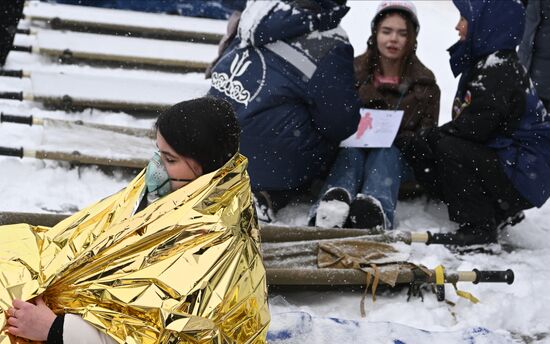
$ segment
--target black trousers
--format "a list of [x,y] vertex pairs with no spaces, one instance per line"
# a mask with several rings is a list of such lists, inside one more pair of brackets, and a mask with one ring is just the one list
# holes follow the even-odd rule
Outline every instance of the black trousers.
[[14,38],[18,23],[23,14],[24,0],[1,0],[0,3],[0,66],[4,65],[8,54],[12,48]]
[[444,201],[448,206],[450,219],[462,225],[474,225],[481,228],[493,228],[505,219],[521,210],[533,207],[515,188],[504,171],[495,151],[483,144],[469,141],[443,134],[436,130],[416,136],[403,145],[402,152],[413,169],[415,174],[415,178],[432,197]]
[[396,140],[396,145],[400,150],[409,165],[413,169],[415,180],[421,185],[423,189],[430,198],[435,199],[443,200],[443,195],[437,168],[437,157],[434,153],[431,142],[425,133],[409,137]]
[[433,148],[436,159],[436,169],[444,201],[448,206],[449,216],[451,220],[463,225],[473,225],[482,227],[492,228],[505,219],[524,209],[533,207],[515,188],[506,174],[495,151],[483,144],[473,142],[450,136],[442,135]]

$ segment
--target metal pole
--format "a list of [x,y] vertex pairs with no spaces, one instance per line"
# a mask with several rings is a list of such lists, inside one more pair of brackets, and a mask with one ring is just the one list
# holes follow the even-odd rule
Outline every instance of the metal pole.
[[31,125],[43,125],[48,122],[67,125],[74,125],[99,129],[117,132],[120,133],[140,137],[146,137],[153,138],[155,133],[152,129],[132,127],[127,127],[96,123],[86,122],[80,120],[74,121],[65,120],[30,116],[20,116],[0,113],[0,123],[5,122]]
[[94,156],[80,153],[79,151],[74,151],[70,153],[40,150],[33,150],[21,148],[0,147],[0,155],[11,156],[16,156],[21,158],[26,157],[32,158],[65,161],[77,164],[95,165],[115,167],[121,167],[139,169],[144,168],[147,164],[149,160],[141,159],[107,158]]

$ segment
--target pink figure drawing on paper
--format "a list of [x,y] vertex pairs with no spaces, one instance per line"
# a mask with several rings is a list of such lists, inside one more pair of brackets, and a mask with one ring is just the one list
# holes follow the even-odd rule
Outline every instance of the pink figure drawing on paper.
[[368,130],[372,130],[373,128],[373,119],[370,112],[366,112],[361,118],[360,123],[359,121],[358,129],[356,133],[356,139],[360,139],[365,133]]

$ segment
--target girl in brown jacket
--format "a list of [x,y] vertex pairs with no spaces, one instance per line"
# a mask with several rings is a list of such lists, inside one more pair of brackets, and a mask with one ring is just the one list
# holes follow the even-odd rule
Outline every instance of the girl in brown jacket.
[[342,148],[326,181],[319,204],[312,208],[310,224],[326,227],[339,227],[372,228],[378,226],[392,229],[398,193],[402,180],[411,179],[412,173],[400,152],[418,131],[438,126],[440,91],[436,83],[433,73],[420,62],[415,53],[419,24],[414,3],[404,0],[382,1],[372,21],[372,35],[369,39],[367,51],[356,58],[354,63],[359,97],[363,108],[387,110],[403,110],[404,114],[396,139],[390,148],[367,149],[359,148]]

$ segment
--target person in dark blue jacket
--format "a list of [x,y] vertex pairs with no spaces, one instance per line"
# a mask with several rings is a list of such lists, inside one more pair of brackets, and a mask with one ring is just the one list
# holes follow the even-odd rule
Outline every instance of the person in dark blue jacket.
[[1,1],[0,4],[0,67],[4,66],[8,55],[12,48],[17,26],[23,14],[24,0],[12,0],[8,1]]
[[246,0],[146,0],[148,1],[140,0],[46,0],[49,2],[53,2],[65,4],[106,8],[130,10],[154,13],[165,13],[196,17],[202,17],[216,19],[227,19],[236,6],[240,6]]
[[290,196],[304,189],[314,179],[323,175],[331,164],[340,141],[348,137],[356,131],[359,119],[359,101],[354,85],[353,50],[344,31],[338,25],[349,9],[343,1],[319,0],[283,1],[249,1],[241,16],[237,35],[211,70],[212,86],[208,94],[229,100],[234,107],[242,130],[241,139],[241,151],[249,160],[249,170],[253,190],[258,201],[260,219],[269,222],[273,215],[268,211],[270,198],[275,208],[280,208]]
[[550,1],[546,0],[529,0],[526,11],[526,23],[524,35],[518,51],[518,55],[522,63],[527,69],[534,83],[538,93],[547,110],[550,110]]
[[544,108],[524,68],[520,63],[515,50],[523,34],[525,14],[522,4],[514,0],[452,0],[462,15],[457,28],[461,40],[450,48],[452,70],[455,76],[461,75],[453,111],[453,120],[440,127],[428,130],[414,140],[414,149],[407,153],[414,156],[416,174],[431,173],[434,178],[429,188],[441,191],[440,197],[446,202],[451,220],[459,223],[459,241],[465,245],[485,244],[497,241],[498,227],[517,219],[523,209],[542,206],[550,195],[550,117]]

